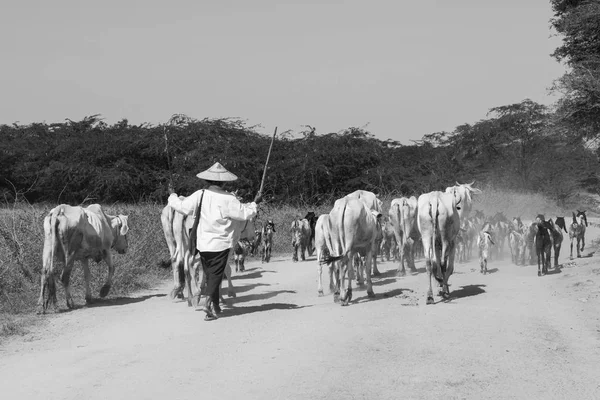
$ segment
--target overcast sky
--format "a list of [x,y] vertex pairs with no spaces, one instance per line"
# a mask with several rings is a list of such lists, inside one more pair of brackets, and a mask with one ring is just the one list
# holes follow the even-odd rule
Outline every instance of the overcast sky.
[[550,29],[551,8],[548,0],[445,0],[293,1],[283,0],[207,1],[109,0],[95,1],[39,0],[25,1],[3,0],[0,18],[0,123],[60,122],[100,113],[108,124],[126,118],[132,123],[162,123],[178,112],[197,118],[237,117],[262,126],[258,131],[270,134],[274,129],[300,131],[305,124],[317,127],[317,133],[335,132],[352,126],[364,127],[380,139],[394,139],[405,143],[431,132],[451,131],[458,125],[484,119],[489,108],[515,103],[527,98],[548,105],[556,101],[546,90],[565,69],[548,55],[561,43]]

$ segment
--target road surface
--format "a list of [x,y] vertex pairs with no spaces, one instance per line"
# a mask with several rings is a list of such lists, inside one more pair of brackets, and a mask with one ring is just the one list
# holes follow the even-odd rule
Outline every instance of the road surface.
[[[234,276],[237,298],[228,300],[222,319],[205,323],[203,312],[188,307],[186,302],[169,300],[170,282],[130,297],[98,301],[95,305],[47,316],[25,336],[13,337],[0,347],[0,396],[4,399],[413,399],[600,399],[600,264],[590,248],[583,252],[590,257],[568,260],[568,238],[564,239],[561,271],[537,278],[537,266],[520,267],[511,265],[509,256],[489,264],[490,274],[481,276],[476,260],[457,265],[451,280],[451,301],[425,306],[427,280],[422,260],[417,263],[420,273],[400,278],[395,277],[396,262],[379,263],[383,275],[374,279],[375,299],[368,299],[364,289],[355,289],[352,305],[344,308],[333,302],[332,295],[317,297],[315,258],[293,264],[290,255],[275,256],[268,265],[249,259],[246,272]],[[598,228],[588,228],[587,243],[600,236]]]

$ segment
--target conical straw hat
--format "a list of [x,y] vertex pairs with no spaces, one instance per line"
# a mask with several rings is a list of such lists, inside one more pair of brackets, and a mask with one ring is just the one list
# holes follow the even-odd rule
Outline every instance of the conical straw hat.
[[218,162],[216,163],[206,170],[197,174],[196,176],[201,179],[211,181],[220,181],[218,182],[234,181],[238,179],[236,175],[230,172],[226,169]]

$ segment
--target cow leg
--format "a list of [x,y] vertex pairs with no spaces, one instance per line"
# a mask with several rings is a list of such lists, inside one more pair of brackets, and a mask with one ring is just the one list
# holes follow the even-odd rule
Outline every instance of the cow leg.
[[583,233],[581,236],[581,251],[583,251],[585,246],[585,236]]
[[235,298],[236,296],[232,282],[231,275],[231,267],[229,263],[228,263],[225,269],[225,275],[227,279],[228,285],[227,297]]
[[297,256],[298,249],[298,245],[294,243],[293,246],[293,251],[292,258],[293,262],[297,262],[298,260],[298,254]]
[[365,259],[365,270],[367,285],[367,293],[368,297],[372,298],[376,297],[373,291],[371,275],[371,261],[376,261],[376,255],[374,255],[370,252],[367,252]]
[[561,248],[561,244],[560,243],[556,243],[554,247],[554,268],[558,268],[559,262],[559,256]]
[[433,295],[432,286],[432,280],[435,266],[434,263],[435,261],[432,260],[433,256],[432,239],[424,237],[422,239],[423,248],[425,259],[426,269],[429,280],[429,285],[426,300],[426,304],[433,304],[435,303]]
[[407,243],[403,242],[402,243],[399,247],[399,257],[400,257],[398,270],[396,275],[400,277],[406,275],[405,265],[406,257],[406,244]]
[[318,261],[317,274],[317,282],[318,296],[320,297],[324,296],[324,293],[322,283],[322,272],[323,266],[319,260],[316,261]]
[[106,297],[110,291],[112,285],[112,281],[115,269],[112,258],[113,257],[109,249],[105,254],[104,259],[108,267],[108,275],[105,283],[102,287],[100,291],[100,297]]
[[333,262],[330,268],[330,274],[334,279],[330,281],[330,288],[333,281],[334,283],[333,291],[334,295],[333,297],[336,304],[340,302],[341,281],[340,272],[341,268],[338,261]]
[[306,246],[305,245],[301,245],[301,260],[304,261],[306,260],[305,255],[306,250]]
[[[348,306],[351,300],[352,296],[352,292],[351,283],[352,285],[351,266],[353,257],[344,257],[340,262],[340,277],[341,285],[340,283],[341,294],[341,298],[340,298],[342,306]],[[346,274],[347,276],[348,279],[346,281]]]
[[193,307],[193,298],[194,294],[192,288],[192,276],[194,275],[192,266],[189,264],[193,263],[192,258],[189,253],[184,255],[184,267],[185,285],[187,292],[187,302],[189,307]]
[[69,309],[73,309],[75,305],[72,296],[70,289],[70,277],[74,263],[73,258],[68,256],[67,261],[61,275],[61,281],[63,285],[65,292],[65,296],[66,304]]
[[41,313],[45,313],[50,305],[56,310],[57,306],[56,287],[56,283],[54,274],[53,270],[44,268],[42,271],[41,282],[41,289],[40,298],[38,303],[41,307]]
[[373,276],[377,276],[381,275],[377,267],[377,256],[376,252],[372,252],[371,254],[372,254],[371,256],[373,264],[372,266],[373,270]]
[[85,284],[85,300],[87,304],[91,304],[93,301],[90,285],[90,274],[89,263],[88,259],[82,259],[81,262],[83,269]]

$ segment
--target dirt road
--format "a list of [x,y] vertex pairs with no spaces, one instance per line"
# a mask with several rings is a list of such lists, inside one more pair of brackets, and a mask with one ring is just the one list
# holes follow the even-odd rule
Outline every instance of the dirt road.
[[[509,257],[490,263],[490,275],[480,275],[476,261],[458,265],[451,279],[451,301],[425,306],[426,280],[422,262],[417,263],[420,273],[402,278],[394,277],[395,262],[380,263],[383,276],[374,279],[375,300],[367,299],[365,289],[355,290],[353,303],[347,308],[333,303],[331,295],[316,297],[316,260],[292,263],[291,256],[276,257],[268,264],[250,261],[247,272],[235,275],[237,298],[228,301],[223,318],[212,322],[203,321],[204,313],[168,299],[169,283],[130,298],[111,299],[69,312],[48,316],[46,321],[24,337],[15,337],[0,347],[0,396],[5,399],[334,399],[600,399],[600,265],[595,256],[568,262],[568,238],[563,242],[562,271],[539,278],[536,266],[522,267],[512,266]],[[588,229],[588,243],[600,235],[599,228]]]

